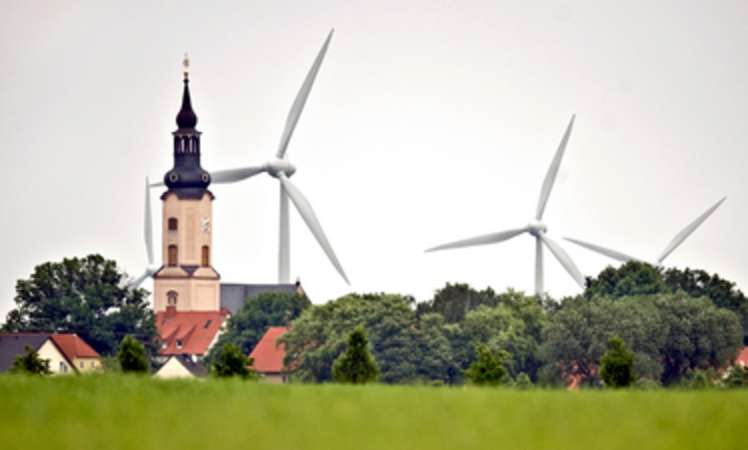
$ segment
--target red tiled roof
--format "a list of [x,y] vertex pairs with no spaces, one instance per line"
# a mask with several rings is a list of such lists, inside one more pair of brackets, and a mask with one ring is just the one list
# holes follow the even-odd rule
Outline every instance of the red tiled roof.
[[54,333],[50,337],[57,346],[69,361],[79,358],[98,358],[101,356],[81,338],[76,334],[58,334]]
[[744,366],[748,366],[748,345],[741,350],[736,360],[736,364],[742,365]]
[[284,367],[283,362],[285,355],[285,349],[283,344],[276,345],[277,339],[288,331],[288,327],[271,327],[263,336],[249,356],[254,359],[253,368],[261,373],[278,373],[282,372]]
[[19,333],[0,333],[0,371],[7,370],[11,365],[16,355],[23,353],[23,349],[26,345],[30,345],[37,351],[48,339],[58,350],[62,356],[75,371],[79,371],[73,360],[77,358],[98,358],[101,356],[93,349],[81,338],[77,334],[71,333],[50,333],[28,332],[21,332]]
[[[160,338],[164,345],[159,353],[163,355],[176,355],[180,354],[201,355],[206,354],[229,314],[226,308],[219,311],[193,311],[168,313],[164,311],[156,313],[156,324]],[[177,347],[177,341],[181,341],[181,347]]]

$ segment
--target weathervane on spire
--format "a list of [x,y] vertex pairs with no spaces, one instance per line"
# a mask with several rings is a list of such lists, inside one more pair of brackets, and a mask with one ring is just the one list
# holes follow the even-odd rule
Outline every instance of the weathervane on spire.
[[189,74],[189,68],[190,62],[189,57],[187,53],[184,53],[184,58],[182,62],[183,70],[183,75],[185,80],[188,80]]

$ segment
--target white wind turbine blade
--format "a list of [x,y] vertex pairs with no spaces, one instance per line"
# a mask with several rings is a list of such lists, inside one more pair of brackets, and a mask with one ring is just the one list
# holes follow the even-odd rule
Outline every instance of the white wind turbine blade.
[[681,244],[726,200],[726,197],[723,197],[695,220],[676,235],[657,259],[657,263],[661,264],[668,255],[669,255]]
[[538,236],[560,263],[577,283],[580,287],[584,288],[585,284],[585,281],[583,276],[575,264],[569,256],[563,249],[563,248],[543,233],[541,231]]
[[145,202],[144,225],[144,235],[147,257],[149,266],[153,264],[154,259],[153,252],[153,244],[152,221],[151,212],[150,189],[148,177],[146,177],[145,184]]
[[493,244],[508,240],[518,235],[528,231],[528,226],[523,228],[515,229],[494,233],[479,236],[449,243],[434,247],[425,251],[430,252],[449,249],[466,247]]
[[535,215],[536,220],[541,220],[553,187],[572,129],[575,119],[575,115],[572,115],[571,119],[563,136],[556,153],[548,170],[543,183],[537,207],[536,216]]
[[575,244],[622,262],[634,261],[638,261],[639,259],[615,250],[610,249],[597,245],[583,241],[571,238],[565,237],[564,239]]
[[321,226],[311,205],[301,192],[288,178],[285,174],[281,172],[277,175],[283,187],[299,213],[335,268],[348,285],[350,283],[338,259]]
[[291,138],[304,107],[326,53],[330,42],[334,32],[332,28],[327,37],[301,87],[288,114],[285,126],[278,149],[276,156],[280,159],[284,158]]
[[151,183],[150,182],[149,187],[162,187],[164,186],[164,182],[162,181],[158,181],[160,182]]
[[234,169],[230,169],[212,172],[210,175],[212,184],[230,183],[237,182],[267,171],[267,165],[263,165],[261,166],[253,166]]

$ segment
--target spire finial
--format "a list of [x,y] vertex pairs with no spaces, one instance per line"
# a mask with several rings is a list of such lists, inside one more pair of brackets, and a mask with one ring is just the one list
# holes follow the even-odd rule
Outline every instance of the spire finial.
[[182,62],[184,79],[186,82],[189,78],[189,70],[190,60],[188,55],[189,54],[185,52],[184,57]]

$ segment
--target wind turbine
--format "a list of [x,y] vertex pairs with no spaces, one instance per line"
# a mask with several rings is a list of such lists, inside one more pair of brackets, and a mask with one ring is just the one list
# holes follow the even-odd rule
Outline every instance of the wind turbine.
[[547,227],[542,221],[543,215],[553,187],[575,120],[575,115],[572,116],[543,182],[534,219],[527,226],[489,234],[449,243],[426,250],[428,252],[457,248],[493,244],[505,241],[524,233],[528,233],[535,238],[535,291],[538,296],[544,295],[543,256],[543,244],[547,247],[569,274],[577,283],[580,287],[584,287],[584,278],[573,261],[560,245],[547,236]]
[[131,289],[138,288],[145,280],[153,275],[158,269],[158,267],[154,265],[153,246],[152,220],[151,215],[150,189],[151,185],[149,184],[148,177],[145,178],[145,201],[144,224],[144,235],[146,251],[147,261],[148,262],[142,275],[129,281],[127,285]]
[[[218,184],[239,182],[264,172],[279,180],[280,197],[278,279],[279,283],[290,283],[290,244],[289,211],[288,199],[290,199],[334,267],[346,283],[350,284],[348,279],[309,201],[289,178],[296,172],[296,167],[288,161],[286,155],[289,144],[324,58],[334,32],[333,28],[329,33],[314,61],[289,111],[277,151],[274,159],[261,165],[244,167],[213,172],[211,174],[212,183]],[[159,186],[163,183],[157,183],[151,186]]]
[[[724,197],[713,205],[677,234],[664,249],[652,265],[660,266],[669,255],[679,246],[701,225],[707,220],[726,199],[726,197]],[[624,253],[587,242],[576,239],[566,237],[564,239],[578,245],[616,260],[624,262],[633,261],[642,261],[641,259],[630,256]]]

